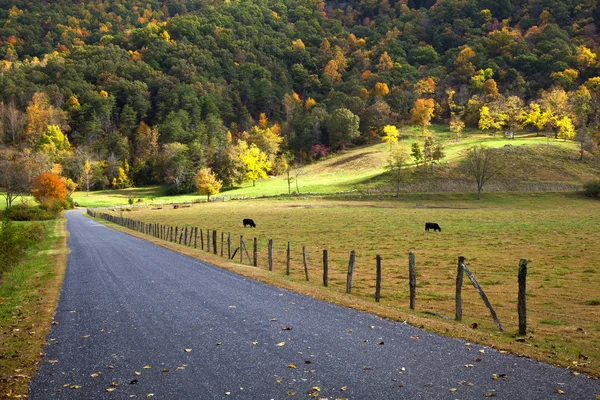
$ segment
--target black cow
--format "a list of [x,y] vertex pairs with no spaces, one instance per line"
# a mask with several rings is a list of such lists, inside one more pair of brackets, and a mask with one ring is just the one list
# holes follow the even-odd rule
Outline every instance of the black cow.
[[425,225],[425,231],[427,231],[427,232],[431,229],[433,229],[435,233],[435,231],[440,231],[441,233],[441,228],[438,223],[430,222],[426,222]]
[[245,218],[247,219],[243,219],[243,223],[244,227],[250,226],[251,227],[256,228],[256,226],[255,222],[251,219]]

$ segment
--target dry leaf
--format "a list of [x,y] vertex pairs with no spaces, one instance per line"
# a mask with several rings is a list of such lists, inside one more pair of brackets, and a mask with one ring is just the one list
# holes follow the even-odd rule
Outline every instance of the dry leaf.
[[452,388],[448,390],[451,392],[456,392],[457,390],[457,388]]
[[151,369],[151,366],[149,365],[147,365],[142,368],[144,369]]
[[498,375],[497,374],[493,374],[493,380],[498,380]]
[[274,346],[280,347],[285,345],[287,343],[285,342],[280,342],[278,343]]
[[186,352],[190,352],[193,350],[190,348],[185,348],[184,351]]
[[371,329],[374,329],[376,327],[372,325],[368,327]]
[[340,390],[342,391],[346,391],[347,390],[347,386],[343,386],[343,388],[342,386]]
[[141,372],[135,371],[134,370],[134,374],[138,376],[141,375]]
[[410,339],[420,339],[420,335],[412,335],[414,336],[410,336]]
[[567,393],[562,390],[557,388],[556,387],[556,392],[559,394],[564,395]]
[[297,393],[293,391],[289,391],[287,394],[290,396],[295,396],[296,394]]
[[85,335],[81,337],[85,338],[89,338],[91,336],[89,335]]
[[91,374],[91,377],[97,377],[102,374],[100,373],[102,372],[99,372]]
[[108,392],[112,392],[116,390],[116,388],[114,387],[108,387],[110,388],[106,388],[105,391]]
[[79,389],[82,387],[78,385],[73,385],[69,387],[72,389]]
[[296,366],[294,364],[290,364],[289,363],[288,368],[296,369]]
[[233,309],[237,308],[236,307],[235,305],[231,305],[229,306],[228,307],[228,308]]
[[287,327],[282,328],[282,330],[286,330],[287,331],[292,330],[292,328],[290,327],[285,326]]
[[154,393],[150,393],[146,395],[146,398],[149,398],[154,397]]
[[161,371],[164,373],[169,372],[169,370],[165,368]]

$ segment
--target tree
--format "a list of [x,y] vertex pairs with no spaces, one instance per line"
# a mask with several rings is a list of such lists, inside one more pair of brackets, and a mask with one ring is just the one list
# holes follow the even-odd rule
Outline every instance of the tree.
[[332,113],[327,122],[330,144],[334,147],[341,147],[343,151],[348,144],[360,134],[359,129],[360,119],[349,110],[345,108],[339,108]]
[[267,172],[271,170],[272,164],[268,159],[266,154],[259,149],[255,144],[248,145],[245,141],[241,140],[237,143],[240,150],[240,159],[244,162],[245,170],[244,178],[252,181],[254,186],[257,179],[267,177]]
[[49,204],[53,202],[64,201],[67,197],[67,190],[65,185],[58,175],[52,173],[44,172],[35,178],[32,182],[31,191],[34,198],[39,204]]
[[386,125],[383,129],[384,135],[382,138],[382,140],[390,145],[390,153],[392,150],[392,144],[398,142],[399,132],[396,126],[390,125]]
[[459,116],[453,113],[451,114],[453,114],[450,119],[449,126],[449,128],[450,132],[454,133],[455,137],[455,139],[458,143],[459,137],[460,137],[463,130],[464,130],[465,124]]
[[396,192],[395,197],[399,197],[400,189],[403,176],[402,172],[408,156],[403,148],[397,148],[389,154],[387,169],[391,172],[393,180],[396,186]]
[[411,123],[418,125],[421,129],[421,133],[424,137],[426,133],[426,128],[431,124],[431,120],[433,116],[434,108],[434,101],[432,98],[426,99],[420,98],[415,101],[414,106],[411,110]]
[[469,149],[464,166],[468,175],[475,179],[477,187],[477,199],[481,200],[481,192],[486,182],[488,181],[501,171],[502,167],[500,163],[500,154],[497,150],[483,146],[474,146]]
[[27,140],[30,144],[35,145],[46,129],[48,125],[57,125],[63,130],[69,129],[66,120],[66,114],[61,110],[56,108],[50,104],[50,100],[46,94],[42,92],[35,92],[27,108],[26,113],[27,125],[25,131],[25,135]]
[[219,180],[217,178],[210,168],[203,168],[198,171],[196,178],[196,185],[198,192],[202,195],[207,195],[207,201],[210,201],[210,195],[218,194],[222,186],[222,182]]
[[417,166],[418,167],[421,160],[423,160],[423,154],[419,145],[418,142],[414,142],[411,146],[411,155],[415,161],[415,162]]
[[85,184],[86,190],[86,197],[89,196],[89,192],[91,183],[93,178],[93,171],[92,164],[89,160],[85,160],[82,172],[82,179]]
[[11,143],[16,143],[18,138],[22,132],[26,122],[24,113],[16,107],[12,100],[8,104],[0,103],[0,125],[4,133]]
[[299,176],[305,175],[307,173],[306,172],[299,163],[295,163],[293,169],[294,176],[294,180],[296,185],[296,192],[298,195],[300,194],[298,181],[299,183]]
[[565,116],[556,121],[557,131],[557,138],[561,138],[565,140],[572,139],[575,135],[575,129],[572,122],[571,117]]
[[42,173],[47,167],[47,163],[42,154],[33,152],[28,149],[22,151],[18,151],[11,149],[0,149],[0,185],[3,189],[2,195],[5,197],[6,208],[11,207],[14,201],[19,197],[23,196],[29,192],[31,188],[31,183],[34,177]]

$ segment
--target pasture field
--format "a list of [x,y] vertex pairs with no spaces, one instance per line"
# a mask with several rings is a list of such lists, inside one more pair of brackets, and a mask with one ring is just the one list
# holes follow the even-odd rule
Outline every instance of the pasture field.
[[[232,232],[232,252],[238,245],[240,235],[244,235],[248,249],[252,255],[252,237],[258,237],[258,270],[267,270],[267,240],[272,237],[274,244],[274,272],[261,274],[260,279],[333,301],[418,325],[446,334],[484,343],[600,376],[600,218],[600,202],[572,193],[486,193],[480,202],[471,194],[410,194],[398,199],[368,197],[349,199],[294,198],[204,203],[177,209],[166,206],[159,210],[141,207],[115,213],[133,219],[176,226],[215,230],[222,232]],[[453,317],[457,257],[461,255],[487,294],[506,332],[498,333],[488,311],[466,277],[463,289],[463,323],[449,321],[423,312]],[[528,335],[523,338],[517,337],[517,272],[520,258],[529,259],[527,289]],[[167,244],[194,256],[200,257],[243,274],[253,275],[254,268],[235,266],[233,262],[182,246]],[[415,253],[417,277],[416,311],[409,310],[408,273],[408,254]],[[382,297],[380,305],[374,302],[375,270],[375,254],[383,257]],[[349,253],[354,249],[357,255],[351,296],[344,295]],[[322,249],[329,251],[329,288],[322,287]],[[285,277],[285,248],[289,240],[292,248],[291,276]],[[307,247],[310,282],[305,281],[302,263],[302,245]],[[441,224],[442,232],[424,232],[424,224],[427,220]],[[257,228],[242,228],[242,218],[253,218]],[[468,328],[473,322],[479,326],[475,329]]]

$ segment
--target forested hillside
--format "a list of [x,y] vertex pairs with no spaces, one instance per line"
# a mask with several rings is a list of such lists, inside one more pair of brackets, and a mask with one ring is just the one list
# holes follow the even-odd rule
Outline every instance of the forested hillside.
[[458,136],[465,125],[491,131],[527,129],[550,132],[557,137],[578,140],[588,151],[597,148],[600,119],[600,72],[597,24],[600,14],[598,1],[520,0],[361,1],[325,2],[319,0],[161,1],[118,0],[50,1],[0,0],[0,135],[3,165],[36,165],[39,171],[50,169],[90,190],[165,182],[174,193],[195,190],[195,177],[199,169],[209,167],[225,186],[285,171],[292,162],[305,162],[353,144],[379,141],[385,125],[419,125],[424,138],[433,134],[426,127],[432,122],[448,124]]

